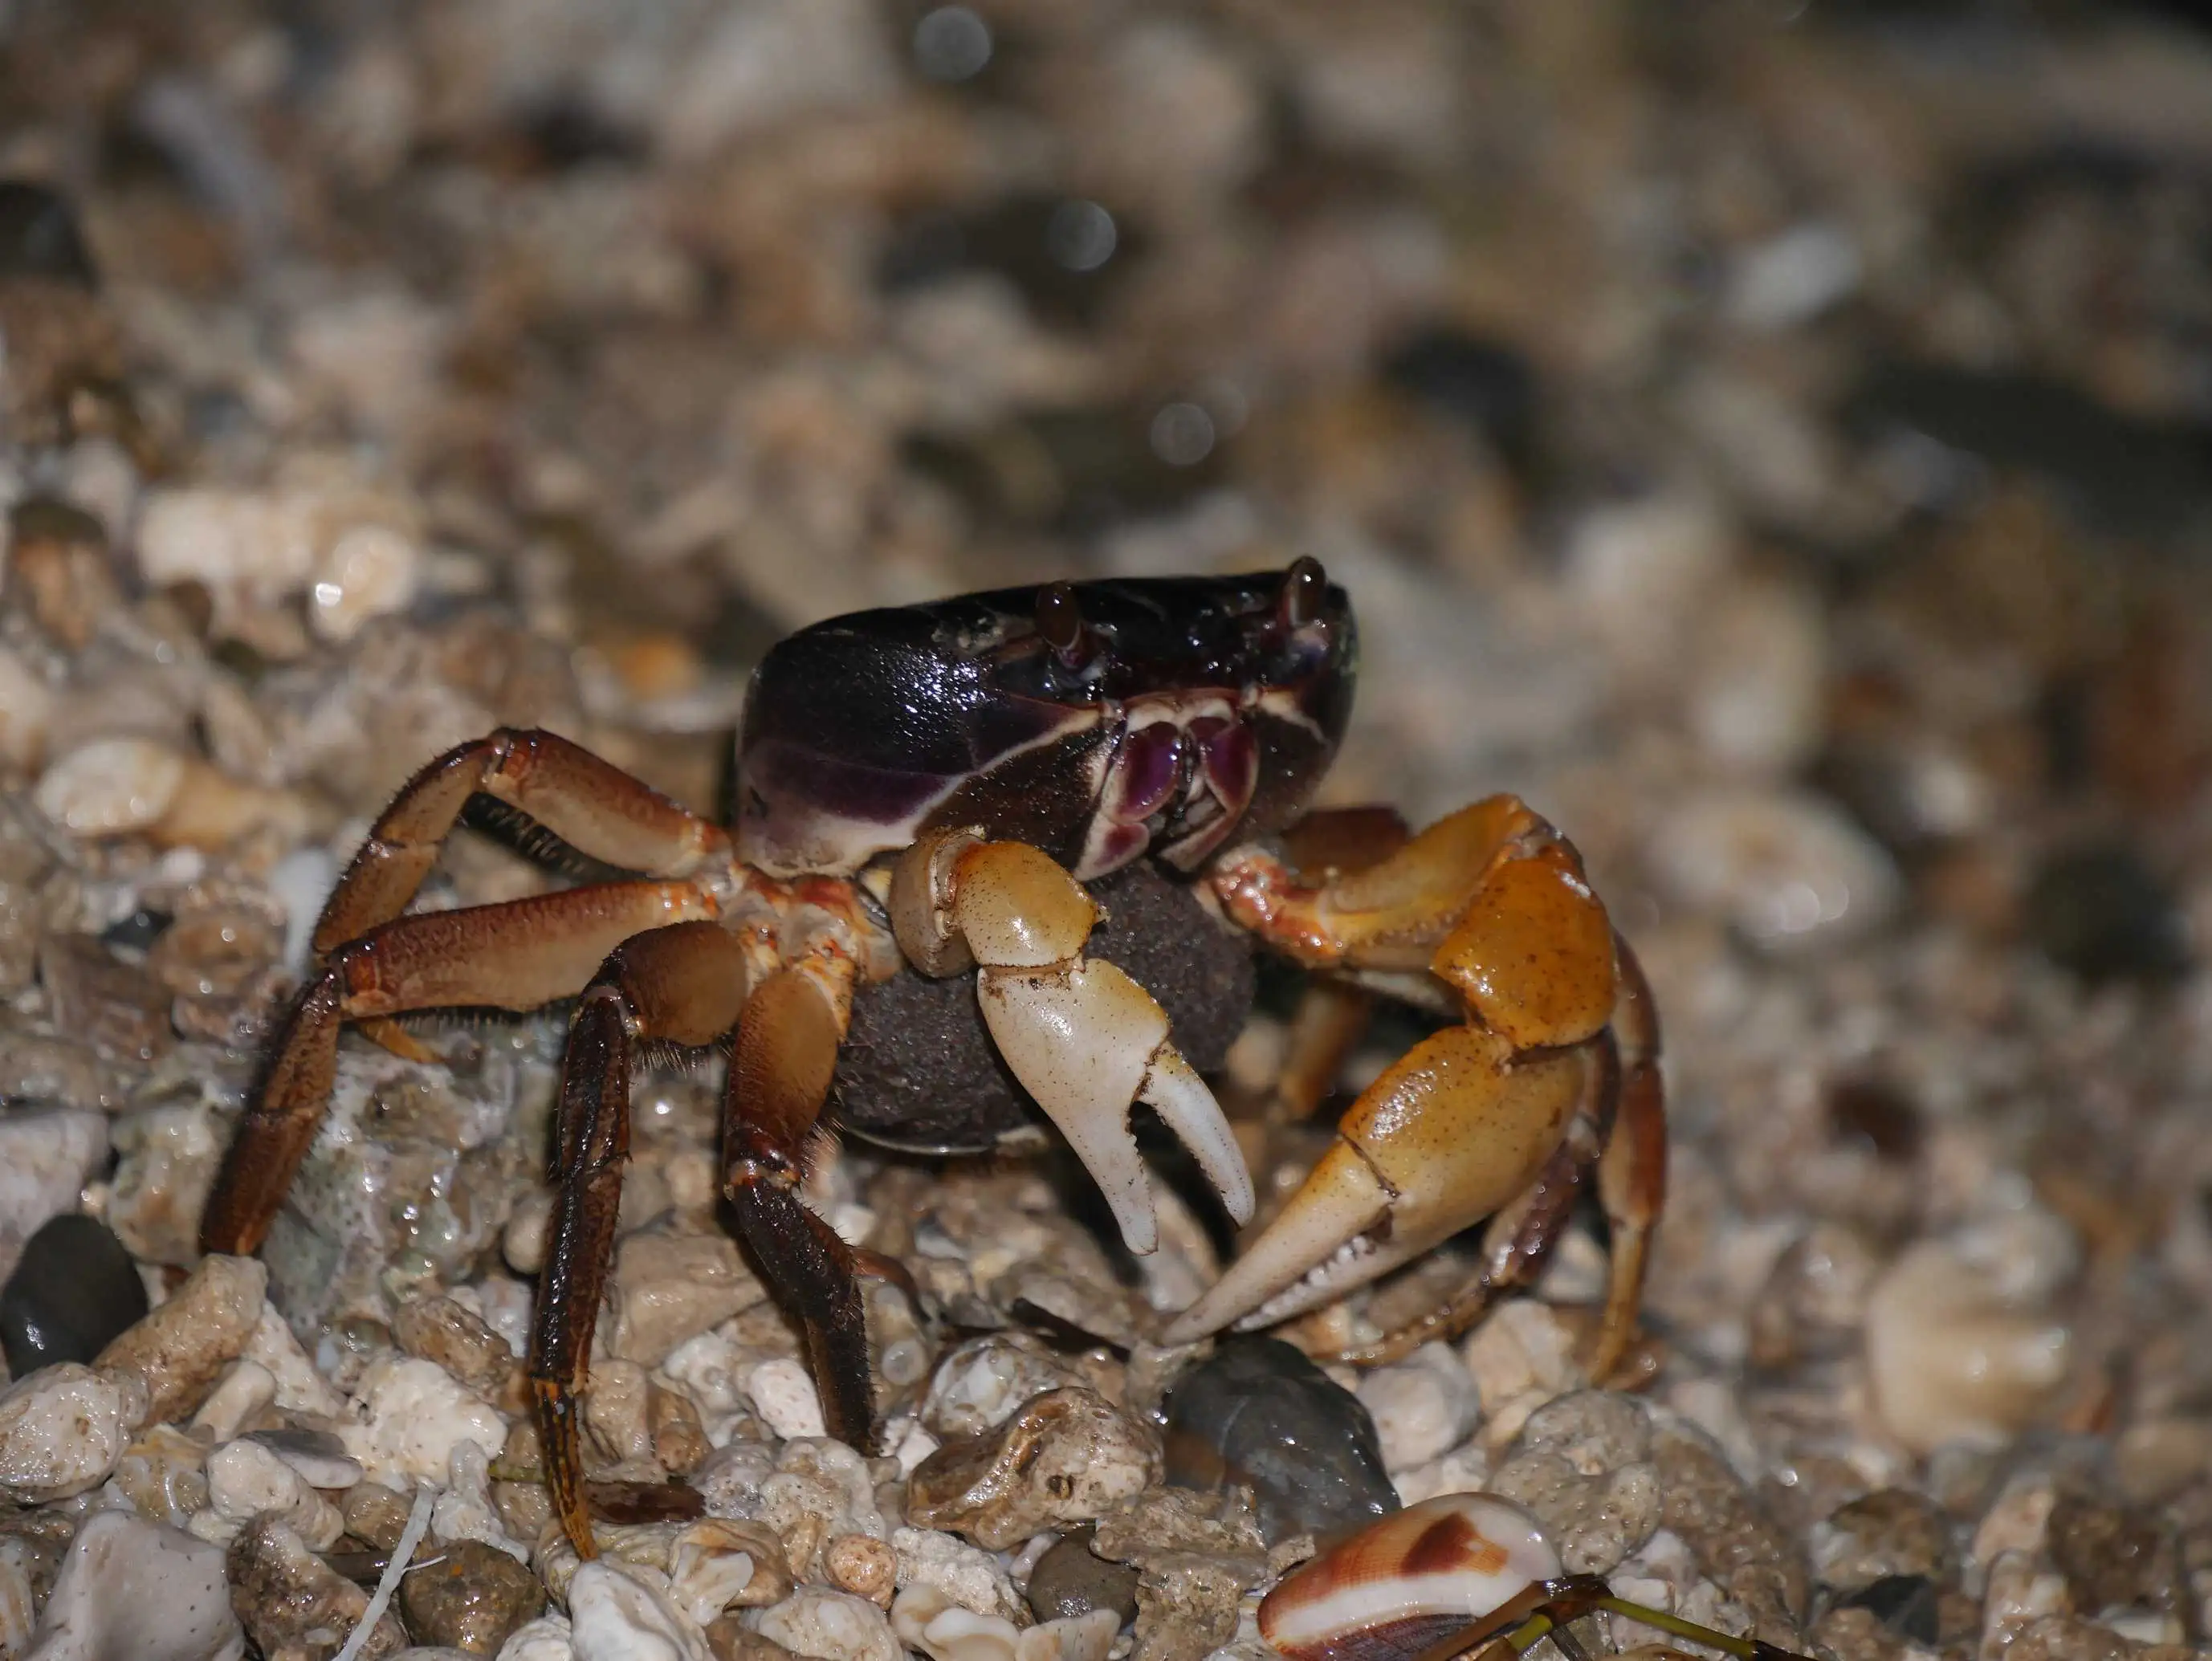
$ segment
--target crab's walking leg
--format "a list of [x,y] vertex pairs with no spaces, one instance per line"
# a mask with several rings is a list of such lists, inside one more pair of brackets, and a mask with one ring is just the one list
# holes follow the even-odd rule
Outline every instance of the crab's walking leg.
[[948,830],[925,835],[902,856],[895,871],[891,902],[894,925],[908,960],[927,973],[951,974],[975,965],[983,1016],[1002,1058],[1065,1137],[1103,1193],[1130,1251],[1146,1254],[1157,1247],[1157,1224],[1149,1180],[1128,1122],[1133,1103],[1146,1101],[1188,1149],[1236,1222],[1249,1221],[1255,1203],[1251,1181],[1232,1131],[1207,1087],[1170,1040],[1167,1014],[1144,988],[1115,964],[1086,959],[1082,949],[1100,913],[1088,894],[1051,858],[1025,843],[985,841],[978,830]]
[[746,1240],[804,1328],[830,1434],[866,1452],[874,1442],[874,1406],[855,1252],[799,1197],[811,1149],[849,1017],[854,969],[851,958],[825,949],[769,976],[752,991],[742,1011],[730,1070],[723,1126],[724,1187]]
[[1325,885],[1304,884],[1279,859],[1255,848],[1226,856],[1213,884],[1231,917],[1304,962],[1382,984],[1449,990],[1468,1019],[1422,1040],[1369,1086],[1340,1124],[1339,1137],[1283,1212],[1202,1298],[1164,1329],[1166,1342],[1188,1342],[1235,1321],[1271,1322],[1322,1304],[1405,1263],[1513,1200],[1539,1178],[1612,1058],[1594,1042],[1611,1021],[1618,991],[1613,931],[1570,845],[1516,798],[1498,797],[1469,806],[1431,827],[1384,861]]
[[744,997],[748,969],[739,938],[714,922],[686,922],[636,935],[611,951],[586,990],[571,1024],[563,1063],[552,1175],[558,1194],[532,1325],[528,1369],[550,1489],[564,1531],[580,1556],[596,1554],[585,1500],[578,1407],[586,1386],[592,1340],[614,1244],[623,1170],[628,1159],[633,1059],[641,1042],[698,1048],[715,1042],[736,1023]]
[[1615,948],[1621,976],[1621,996],[1612,1021],[1620,1054],[1620,1086],[1615,1118],[1598,1170],[1598,1190],[1610,1227],[1610,1282],[1599,1331],[1589,1358],[1590,1376],[1601,1385],[1613,1373],[1635,1334],[1652,1232],[1663,1209],[1667,1179],[1667,1128],[1656,1005],[1639,963],[1626,941],[1616,938]]
[[495,1007],[522,1012],[575,994],[612,948],[628,937],[670,924],[714,916],[715,902],[699,888],[682,882],[634,882],[580,888],[499,905],[400,918],[338,948],[297,995],[251,1095],[244,1119],[227,1154],[200,1225],[204,1250],[249,1255],[259,1246],[320,1121],[334,1082],[338,1033],[343,1022],[442,1007]]
[[540,730],[501,730],[447,752],[416,773],[384,810],[325,906],[312,940],[319,957],[404,912],[472,796],[489,797],[532,820],[570,846],[605,864],[662,878],[686,877],[729,857],[728,834],[572,742]]

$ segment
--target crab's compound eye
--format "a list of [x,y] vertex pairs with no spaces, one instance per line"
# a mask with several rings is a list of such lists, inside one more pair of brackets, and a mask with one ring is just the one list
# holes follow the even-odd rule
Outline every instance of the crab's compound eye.
[[1322,615],[1328,584],[1323,567],[1318,561],[1309,555],[1299,557],[1285,570],[1280,603],[1285,621],[1291,627],[1300,627],[1316,621]]
[[1084,637],[1084,621],[1073,586],[1064,580],[1046,585],[1038,591],[1036,603],[1036,626],[1038,634],[1064,660],[1071,660],[1077,655]]

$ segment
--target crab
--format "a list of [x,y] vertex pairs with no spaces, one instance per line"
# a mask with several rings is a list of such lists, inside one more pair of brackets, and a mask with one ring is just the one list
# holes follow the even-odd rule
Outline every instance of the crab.
[[[1481,800],[1408,837],[1393,814],[1307,811],[1347,723],[1358,653],[1351,603],[1310,558],[1285,570],[1240,577],[1060,583],[858,614],[806,627],[775,646],[754,674],[739,736],[734,829],[689,811],[569,741],[540,730],[500,730],[431,761],[379,817],[316,923],[313,967],[275,1034],[203,1216],[204,1250],[247,1255],[258,1249],[326,1110],[343,1026],[407,1052],[402,1015],[447,1006],[530,1009],[572,998],[550,1174],[557,1193],[526,1364],[555,1508],[578,1553],[592,1555],[578,1414],[617,1227],[635,1062],[653,1051],[730,1046],[722,1133],[723,1185],[737,1228],[803,1330],[830,1434],[867,1448],[877,1428],[858,1276],[901,1271],[842,1240],[800,1197],[858,994],[900,975],[969,976],[996,1052],[1095,1179],[1131,1252],[1156,1249],[1155,1201],[1129,1119],[1142,1101],[1184,1145],[1234,1222],[1251,1221],[1255,1191],[1231,1126],[1151,992],[1087,945],[1102,912],[1086,885],[1148,857],[1227,925],[1355,994],[1311,994],[1296,1024],[1285,1095],[1315,1106],[1358,1034],[1368,992],[1411,998],[1446,1018],[1362,1092],[1308,1179],[1212,1288],[1155,1335],[1164,1344],[1279,1320],[1337,1299],[1488,1217],[1475,1276],[1443,1306],[1350,1358],[1380,1361],[1468,1326],[1496,1296],[1528,1283],[1592,1177],[1611,1227],[1611,1282],[1589,1361],[1604,1377],[1633,1335],[1649,1237],[1663,1201],[1665,1130],[1652,995],[1565,838],[1515,797]],[[471,803],[634,876],[456,911],[409,914],[406,908]]]

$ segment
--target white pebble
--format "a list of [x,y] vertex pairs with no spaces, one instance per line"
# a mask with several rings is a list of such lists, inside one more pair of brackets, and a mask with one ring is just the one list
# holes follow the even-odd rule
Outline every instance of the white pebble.
[[55,1585],[27,1661],[237,1661],[244,1651],[245,1638],[232,1608],[222,1550],[175,1530],[122,1512],[104,1512],[87,1521],[72,1543]]
[[818,1397],[805,1366],[793,1359],[778,1358],[760,1363],[744,1380],[744,1387],[756,1410],[777,1436],[784,1439],[817,1438],[826,1435],[826,1426]]
[[99,1373],[77,1363],[59,1363],[33,1372],[0,1395],[0,1493],[21,1503],[36,1503],[78,1494],[103,1482],[112,1471],[147,1409],[143,1387]]
[[575,1661],[707,1661],[708,1652],[702,1632],[656,1590],[624,1572],[619,1564],[595,1561],[579,1567],[567,1589]]
[[216,1441],[228,1441],[236,1437],[243,1425],[274,1401],[276,1384],[270,1370],[252,1361],[241,1359],[232,1363],[191,1421],[191,1427],[209,1432]]
[[356,1415],[340,1432],[349,1452],[374,1479],[404,1490],[420,1482],[441,1483],[447,1480],[455,1445],[469,1439],[493,1451],[504,1446],[507,1425],[499,1414],[429,1361],[387,1355],[377,1358],[364,1372],[356,1389]]
[[336,642],[350,639],[372,618],[404,610],[413,598],[419,582],[422,555],[416,540],[387,525],[370,524],[353,526],[341,533],[322,559],[310,590],[310,621],[322,638]]
[[0,1113],[0,1274],[11,1267],[24,1242],[40,1227],[56,1215],[76,1210],[82,1187],[106,1163],[109,1151],[109,1128],[106,1115],[98,1112],[16,1111]]
[[904,1652],[884,1613],[866,1600],[850,1594],[819,1588],[806,1588],[781,1603],[760,1610],[747,1619],[753,1630],[797,1654],[828,1661],[900,1661]]
[[0,759],[19,768],[33,767],[43,754],[52,710],[53,696],[44,680],[14,650],[0,647]]
[[49,817],[78,837],[98,837],[126,834],[155,824],[167,813],[182,787],[187,769],[186,758],[161,743],[142,737],[118,737],[94,740],[74,750],[46,768],[33,793],[39,808]]
[[890,1541],[898,1560],[897,1581],[902,1587],[926,1587],[956,1605],[980,1615],[1000,1616],[1019,1611],[1023,1603],[998,1555],[973,1546],[947,1532],[902,1525],[894,1531]]
[[1811,794],[1786,789],[1699,792],[1661,817],[1647,849],[1655,874],[1681,904],[1720,913],[1753,943],[1771,949],[1798,949],[1861,935],[1889,918],[1899,896],[1899,877],[1886,852],[1839,810]]
[[1361,1379],[1358,1395],[1375,1422],[1387,1470],[1395,1474],[1428,1463],[1459,1442],[1475,1422],[1481,1403],[1473,1379],[1458,1355],[1441,1343],[1425,1345],[1404,1361],[1372,1371]]
[[2051,1276],[2037,1267],[2069,1254],[2033,1234],[2063,1229],[2055,1218],[2030,1212],[2006,1232],[2021,1237],[1996,1252],[1972,1229],[1949,1239],[1923,1240],[1903,1252],[1869,1294],[1863,1338],[1874,1403],[1883,1425],[1913,1452],[1924,1454],[1948,1440],[2000,1446],[2032,1423],[2064,1381],[2073,1359],[2072,1333],[2049,1309]]
[[571,1661],[574,1652],[569,1621],[557,1614],[541,1616],[525,1623],[509,1635],[497,1653],[496,1661]]
[[[318,1372],[281,1314],[265,1300],[259,1319],[248,1338],[242,1355],[269,1371],[275,1383],[274,1405],[286,1412],[305,1412],[335,1419],[345,1412],[343,1399]],[[330,1487],[349,1484],[318,1482],[315,1486]]]
[[465,1538],[491,1546],[527,1565],[529,1550],[507,1533],[489,1494],[488,1455],[474,1440],[464,1440],[454,1444],[450,1462],[450,1487],[435,1502],[430,1531],[434,1538],[444,1543]]
[[891,1606],[890,1619],[896,1635],[911,1648],[921,1650],[934,1661],[1105,1661],[1119,1629],[1119,1615],[1109,1609],[1095,1609],[1085,1616],[1058,1620],[1021,1629],[1002,1616],[979,1614],[954,1603],[934,1588],[911,1585],[900,1591]]
[[[229,1526],[232,1536],[247,1521],[269,1512],[278,1514],[313,1550],[328,1550],[343,1531],[343,1521],[335,1506],[308,1486],[281,1456],[259,1442],[244,1440],[226,1442],[208,1456],[207,1470],[211,1513]],[[203,1514],[193,1519],[195,1534],[199,1532]]]

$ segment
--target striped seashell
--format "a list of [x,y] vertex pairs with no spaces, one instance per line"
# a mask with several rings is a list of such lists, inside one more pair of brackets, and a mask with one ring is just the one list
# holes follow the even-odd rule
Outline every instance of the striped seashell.
[[1560,1561],[1531,1515],[1508,1501],[1490,1494],[1462,1494],[1437,1497],[1391,1514],[1297,1568],[1264,1597],[1257,1616],[1261,1637],[1291,1661],[1396,1661],[1413,1657],[1493,1611],[1534,1584],[1561,1575]]

